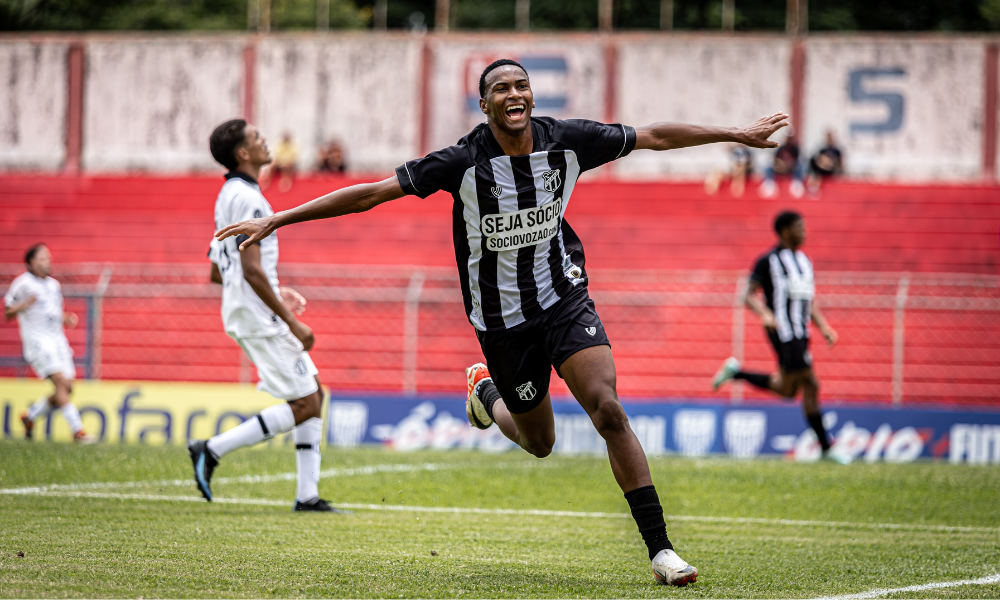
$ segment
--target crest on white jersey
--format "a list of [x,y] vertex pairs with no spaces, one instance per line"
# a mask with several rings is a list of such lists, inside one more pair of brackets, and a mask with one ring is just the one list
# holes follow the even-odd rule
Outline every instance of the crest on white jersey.
[[500,186],[493,186],[491,189],[491,193],[497,198],[499,199],[503,192],[503,188]]
[[534,398],[537,393],[531,381],[529,381],[515,388],[519,396],[521,401],[525,402],[529,402]]
[[543,189],[548,192],[554,192],[561,186],[561,177],[559,169],[554,169],[545,172],[542,174],[543,182]]
[[588,335],[593,336],[596,334],[596,327],[588,327],[584,329]]

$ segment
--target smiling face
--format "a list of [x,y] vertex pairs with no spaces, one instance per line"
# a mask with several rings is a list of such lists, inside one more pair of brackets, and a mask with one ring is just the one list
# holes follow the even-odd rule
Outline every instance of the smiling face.
[[517,135],[529,126],[531,112],[534,107],[533,96],[526,72],[514,65],[505,65],[492,70],[486,77],[486,96],[480,100],[481,111],[488,116],[488,121],[511,135]]
[[235,150],[235,155],[238,162],[247,164],[254,168],[258,168],[273,161],[273,156],[268,146],[266,137],[252,124],[248,124],[245,129],[246,135],[244,144]]

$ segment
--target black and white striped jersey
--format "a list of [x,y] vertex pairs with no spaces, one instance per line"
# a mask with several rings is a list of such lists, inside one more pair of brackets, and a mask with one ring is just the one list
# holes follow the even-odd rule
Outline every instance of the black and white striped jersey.
[[482,123],[455,145],[408,162],[395,170],[404,192],[424,198],[441,189],[453,195],[453,238],[467,316],[479,331],[496,331],[513,327],[547,310],[576,286],[587,284],[582,243],[563,217],[579,174],[626,155],[635,147],[635,129],[620,124],[608,125],[586,120],[560,120],[544,117],[530,119],[534,143],[531,155],[506,156],[487,125]]
[[762,286],[768,307],[774,312],[777,336],[781,342],[810,337],[811,306],[815,295],[814,273],[811,261],[801,250],[793,250],[778,246],[760,258],[756,264],[750,278]]

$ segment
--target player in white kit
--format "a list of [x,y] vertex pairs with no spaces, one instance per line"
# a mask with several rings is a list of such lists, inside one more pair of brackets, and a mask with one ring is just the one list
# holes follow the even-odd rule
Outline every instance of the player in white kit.
[[[222,318],[226,332],[238,343],[257,367],[259,378],[258,389],[284,401],[267,408],[240,425],[207,440],[193,440],[188,444],[197,486],[207,500],[213,500],[210,485],[213,470],[222,456],[238,448],[251,445],[292,430],[296,449],[298,484],[294,511],[340,512],[318,496],[322,428],[321,407],[323,395],[315,367],[308,353],[314,342],[312,330],[295,317],[305,309],[305,299],[292,289],[279,287],[277,274],[278,242],[275,235],[241,250],[235,239],[212,242],[210,247],[211,281],[223,285]],[[241,119],[224,122],[215,129],[210,139],[212,156],[229,170],[215,205],[215,223],[216,229],[250,218],[273,214],[257,183],[261,168],[273,160],[265,138],[254,126]]]
[[18,318],[24,357],[40,379],[50,379],[55,387],[53,395],[40,397],[21,417],[27,440],[32,438],[35,421],[55,408],[61,411],[67,421],[77,443],[94,443],[94,439],[85,432],[77,407],[70,401],[75,373],[73,354],[64,333],[64,326],[75,327],[78,321],[76,314],[64,312],[61,285],[50,275],[52,263],[50,250],[43,244],[37,244],[27,251],[25,258],[28,270],[14,280],[4,297],[6,319]]

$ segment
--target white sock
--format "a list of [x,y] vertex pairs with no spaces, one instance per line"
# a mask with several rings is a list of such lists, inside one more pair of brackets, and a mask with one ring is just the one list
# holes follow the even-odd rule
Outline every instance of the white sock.
[[297,494],[296,499],[301,502],[311,501],[319,497],[318,490],[318,484],[320,476],[320,465],[321,461],[320,446],[323,424],[322,419],[314,417],[307,420],[295,427],[293,434],[296,450],[297,476]]
[[79,412],[74,403],[70,402],[61,407],[61,411],[68,423],[70,428],[74,435],[83,429],[82,422]]
[[241,424],[208,440],[207,444],[208,448],[216,458],[220,458],[226,454],[241,447],[253,445],[271,437],[291,430],[294,426],[294,416],[290,407],[286,402],[263,409],[260,413]]
[[32,404],[28,411],[28,420],[35,421],[39,418],[49,413],[51,409],[51,405],[48,397],[43,396],[37,400],[34,404]]

